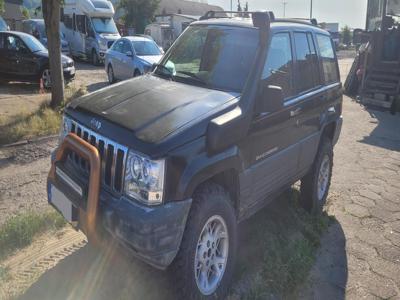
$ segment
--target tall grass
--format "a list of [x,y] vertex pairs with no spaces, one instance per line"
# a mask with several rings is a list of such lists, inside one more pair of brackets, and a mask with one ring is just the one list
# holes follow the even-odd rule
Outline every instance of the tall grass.
[[53,110],[49,108],[47,102],[43,103],[37,111],[29,113],[30,112],[22,111],[17,115],[12,117],[12,118],[0,120],[0,144],[7,144],[15,142],[25,138],[29,138],[54,134],[58,133],[60,128],[62,114],[64,106],[71,100],[87,93],[86,88],[83,87],[77,88],[70,87],[65,90],[65,98],[66,100],[58,110]]
[[65,226],[65,220],[59,213],[54,210],[50,210],[43,213],[33,212],[28,212],[9,218],[0,228],[0,260],[3,259],[16,250],[27,246],[31,244],[35,236],[47,230],[55,230]]

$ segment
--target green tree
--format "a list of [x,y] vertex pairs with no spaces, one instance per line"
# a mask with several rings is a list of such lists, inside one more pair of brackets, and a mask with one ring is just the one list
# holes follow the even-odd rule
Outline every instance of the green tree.
[[30,15],[29,11],[26,7],[22,7],[21,9],[22,15],[23,15],[25,19],[30,19]]
[[137,33],[143,33],[146,26],[149,23],[153,20],[156,9],[157,10],[160,0],[121,0],[118,7],[124,10],[125,14],[123,17],[126,26],[133,26]]
[[350,45],[352,40],[352,36],[350,28],[347,25],[343,27],[341,33],[342,43],[346,45]]
[[4,0],[0,0],[0,12],[4,12]]
[[48,39],[48,43],[47,43],[49,55],[49,60],[51,79],[51,88],[52,96],[50,106],[54,109],[60,107],[64,100],[64,80],[62,67],[61,54],[60,27],[60,14],[61,0],[42,0],[42,10],[45,23],[46,32]]

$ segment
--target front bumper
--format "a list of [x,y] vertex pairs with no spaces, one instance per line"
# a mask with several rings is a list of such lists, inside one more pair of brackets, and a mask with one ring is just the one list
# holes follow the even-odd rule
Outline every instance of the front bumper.
[[64,79],[68,80],[72,80],[75,76],[76,71],[74,66],[71,67],[63,68]]
[[[116,240],[126,248],[135,256],[147,263],[159,269],[166,269],[173,261],[179,249],[186,224],[187,217],[192,203],[192,199],[188,199],[184,201],[170,202],[163,205],[151,207],[134,202],[124,196],[116,196],[105,190],[100,189],[96,221],[96,232],[100,242],[109,240],[111,238]],[[53,177],[49,176],[47,185],[48,193],[48,201],[52,206],[51,197],[51,186],[55,186],[60,191],[72,202],[78,213],[84,215],[89,213],[89,209],[85,208],[87,201],[84,197],[77,199],[77,194],[60,178],[56,174]],[[88,179],[80,178],[73,172],[69,172],[68,176],[85,186]],[[80,223],[81,218],[78,215],[78,220],[77,227],[85,232],[85,228]],[[52,166],[54,163],[55,155],[53,153],[52,158]],[[84,195],[88,195],[87,191]]]

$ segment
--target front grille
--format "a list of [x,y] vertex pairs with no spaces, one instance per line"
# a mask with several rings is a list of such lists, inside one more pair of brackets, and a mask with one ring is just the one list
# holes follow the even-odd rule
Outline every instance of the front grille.
[[[128,151],[127,147],[123,146],[104,137],[70,119],[65,118],[70,132],[74,133],[98,149],[101,159],[101,173],[102,186],[111,191],[118,193],[122,192],[126,157]],[[68,161],[77,168],[86,175],[90,175],[90,168],[88,162],[86,161],[76,153],[73,152],[68,155]]]

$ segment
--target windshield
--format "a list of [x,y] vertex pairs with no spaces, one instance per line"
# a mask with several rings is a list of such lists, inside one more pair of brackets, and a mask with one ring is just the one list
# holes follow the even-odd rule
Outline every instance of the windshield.
[[161,52],[158,46],[152,41],[135,41],[132,43],[136,53],[139,56],[146,56],[157,55],[161,55]]
[[[40,34],[41,37],[43,38],[47,38],[47,36],[45,28],[44,23],[40,24],[38,24],[36,28],[39,30]],[[60,37],[61,39],[65,39],[65,36],[61,30],[60,31]]]
[[101,18],[97,17],[91,19],[94,27],[95,31],[100,34],[103,33],[113,34],[118,33],[118,31],[115,24],[113,19],[111,18]]
[[9,28],[8,27],[5,21],[0,17],[0,31],[5,31]]
[[27,35],[21,35],[21,37],[24,42],[29,49],[33,52],[43,51],[47,51],[47,50],[35,37]]
[[162,61],[160,66],[156,68],[155,74],[168,76],[168,69],[172,78],[191,84],[195,84],[217,89],[239,92],[241,92],[251,69],[258,45],[258,31],[254,29],[222,26],[191,26],[185,32],[177,41]]

